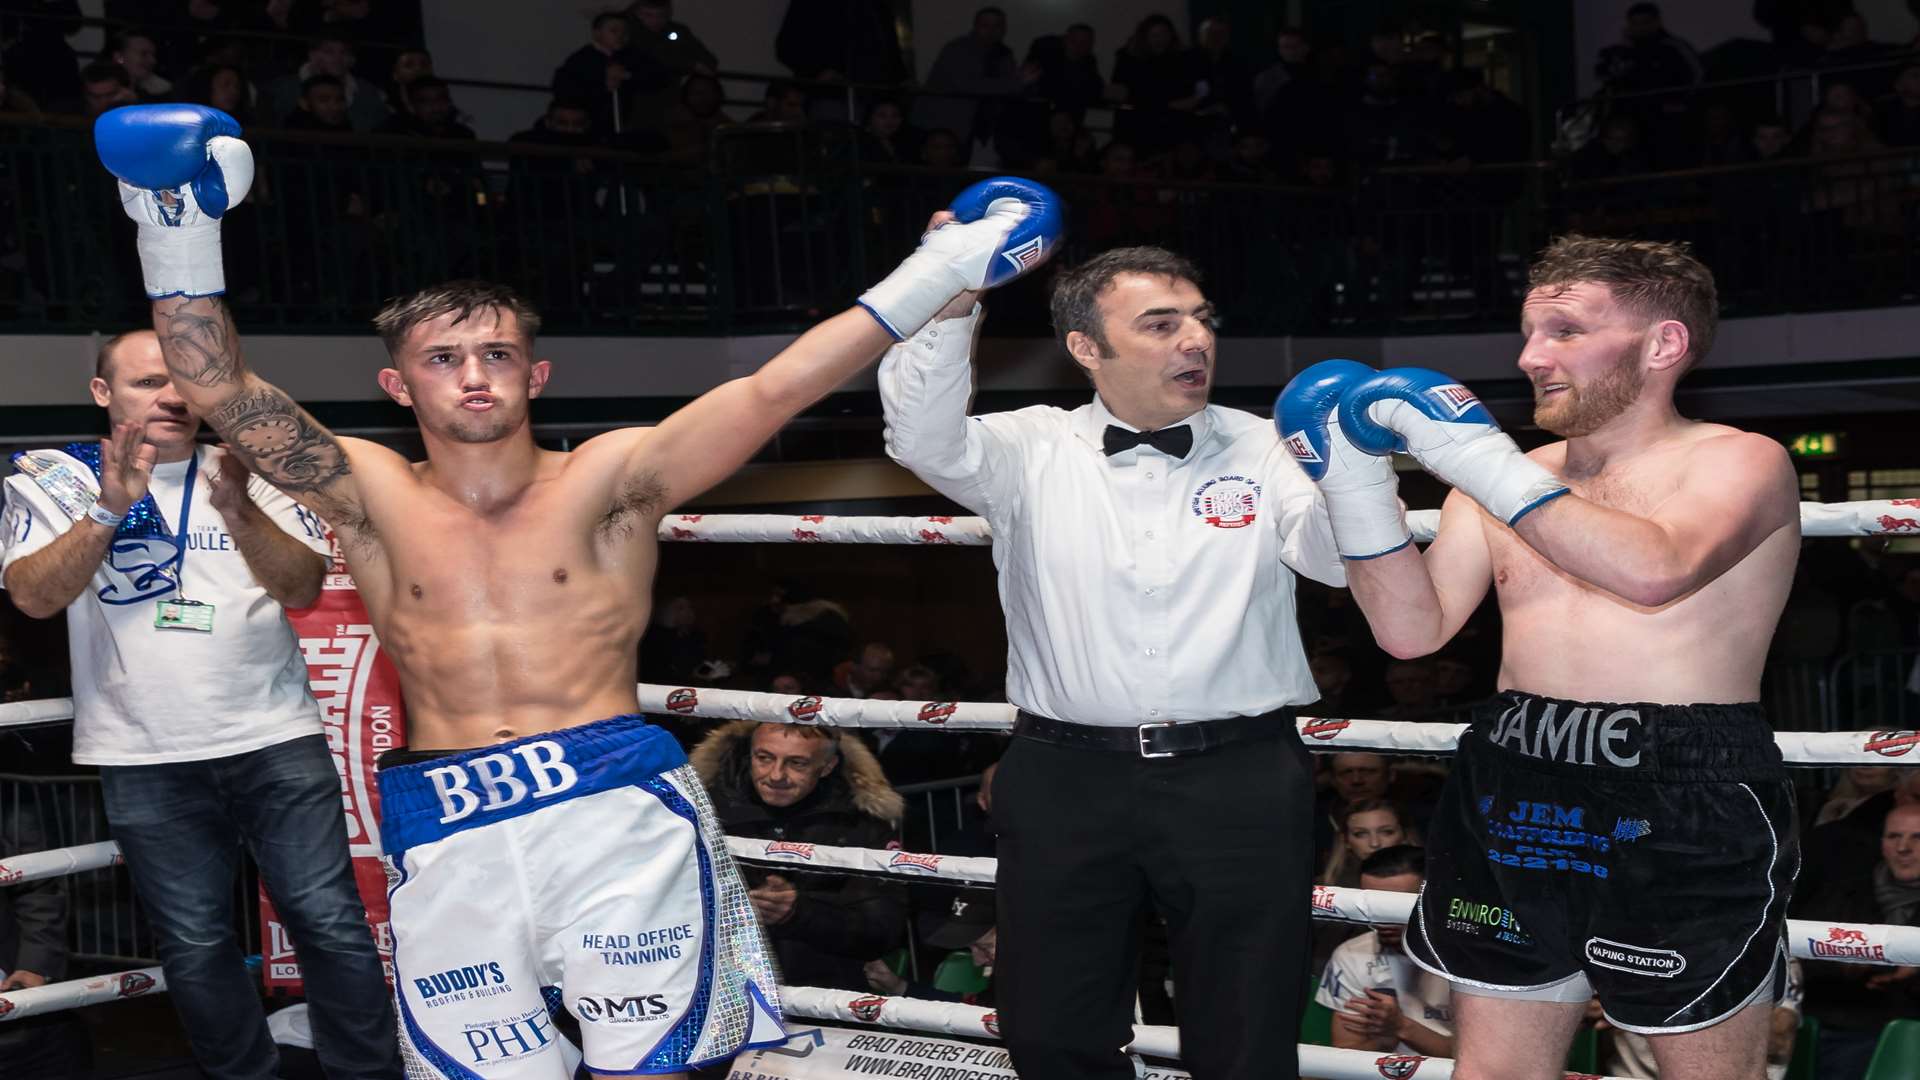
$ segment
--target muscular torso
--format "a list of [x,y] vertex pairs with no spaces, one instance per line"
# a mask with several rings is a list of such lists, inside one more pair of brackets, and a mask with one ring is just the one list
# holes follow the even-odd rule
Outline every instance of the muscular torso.
[[[1775,530],[1742,560],[1710,583],[1660,608],[1640,607],[1560,571],[1506,527],[1483,518],[1503,625],[1503,655],[1499,687],[1567,699],[1610,702],[1725,703],[1757,701],[1765,657],[1790,586],[1799,546],[1798,521]],[[1644,518],[1659,509],[1680,486],[1697,441],[1729,433],[1729,429],[1700,424],[1684,437],[1663,443],[1591,477],[1566,477],[1564,443],[1548,447],[1532,455],[1567,480],[1576,496]]]
[[636,711],[636,646],[649,616],[660,493],[653,485],[622,478],[623,458],[587,447],[571,454],[543,452],[533,481],[514,496],[491,505],[468,505],[432,484],[426,465],[410,466],[388,452],[362,444],[351,454],[366,519],[340,527],[343,550],[380,641],[398,670],[407,707],[408,743],[418,749],[471,747]]

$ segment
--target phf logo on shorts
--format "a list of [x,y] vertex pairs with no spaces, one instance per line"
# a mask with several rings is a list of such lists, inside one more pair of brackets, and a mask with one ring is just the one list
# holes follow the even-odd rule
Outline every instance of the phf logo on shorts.
[[1250,525],[1256,520],[1261,490],[1260,485],[1248,477],[1237,475],[1224,475],[1207,481],[1194,492],[1191,504],[1192,512],[1212,527],[1226,529],[1236,529]]
[[443,812],[439,820],[443,825],[462,820],[477,812],[495,812],[531,799],[551,798],[572,789],[579,779],[577,771],[566,762],[564,749],[554,740],[540,740],[513,747],[510,752],[487,753],[429,769],[422,774],[431,784]]

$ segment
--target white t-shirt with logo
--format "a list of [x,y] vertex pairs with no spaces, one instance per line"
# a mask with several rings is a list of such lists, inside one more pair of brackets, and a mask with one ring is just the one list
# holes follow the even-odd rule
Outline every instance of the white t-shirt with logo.
[[[156,464],[148,487],[173,539],[115,540],[86,590],[67,609],[75,704],[73,760],[79,764],[130,765],[200,760],[243,753],[322,731],[318,708],[307,687],[307,668],[283,609],[254,577],[209,496],[208,472],[217,468],[221,451],[201,445],[193,488],[181,585],[186,598],[215,606],[212,633],[155,627],[157,604],[179,596],[171,574],[155,572],[175,557],[188,461]],[[17,473],[5,479],[5,515],[0,517],[0,574],[21,558],[45,547],[74,523],[31,476]],[[277,526],[323,556],[329,551],[324,522],[255,475],[247,493]]]
[[[1451,990],[1447,981],[1418,967],[1399,949],[1384,949],[1377,933],[1372,931],[1341,943],[1331,955],[1315,995],[1316,1002],[1338,1013],[1350,999],[1364,997],[1367,989],[1395,989],[1401,1011],[1441,1035],[1452,1034]],[[1416,1055],[1421,1051],[1400,1042],[1395,1053]]]

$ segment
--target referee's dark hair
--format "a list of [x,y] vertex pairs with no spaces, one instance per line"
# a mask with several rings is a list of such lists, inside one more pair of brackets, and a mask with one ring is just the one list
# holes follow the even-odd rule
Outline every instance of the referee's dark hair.
[[1425,877],[1426,860],[1423,848],[1409,844],[1399,844],[1380,849],[1368,856],[1359,866],[1360,874],[1377,878],[1392,877],[1411,873]]
[[1098,305],[1098,296],[1109,287],[1117,275],[1128,273],[1166,277],[1201,284],[1200,271],[1189,259],[1160,247],[1136,246],[1109,250],[1060,275],[1053,285],[1050,302],[1050,313],[1056,334],[1064,349],[1069,334],[1077,330],[1092,339],[1103,357],[1109,356],[1111,350]]

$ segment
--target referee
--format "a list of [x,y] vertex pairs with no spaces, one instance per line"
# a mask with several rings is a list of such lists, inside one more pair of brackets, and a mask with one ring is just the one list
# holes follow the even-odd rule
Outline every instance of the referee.
[[1052,297],[1053,323],[1067,351],[1094,384],[1094,400],[1072,411],[1040,406],[970,418],[971,352],[980,313],[969,294],[884,358],[879,373],[890,455],[937,490],[989,520],[1009,643],[1007,691],[1019,718],[994,783],[999,862],[999,1000],[1003,1037],[1023,1078],[1126,1080],[1141,925],[1150,899],[1168,920],[1184,1064],[1198,1080],[1297,1076],[1296,1034],[1308,952],[1313,830],[1311,764],[1292,723],[1294,707],[1317,699],[1296,625],[1294,573],[1337,586],[1346,584],[1322,500],[1265,419],[1207,403],[1216,354],[1211,310],[1188,260],[1156,247],[1113,249],[1060,276]]

